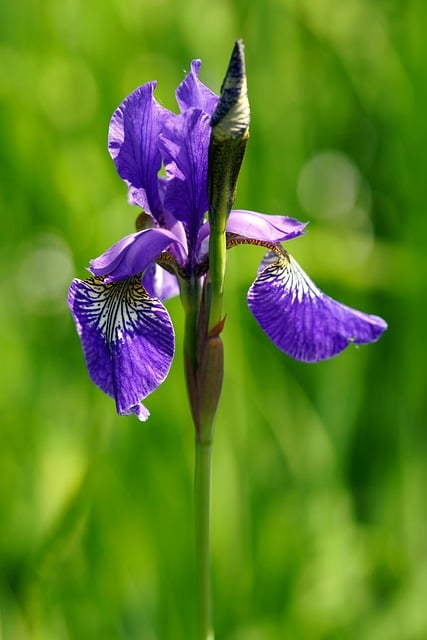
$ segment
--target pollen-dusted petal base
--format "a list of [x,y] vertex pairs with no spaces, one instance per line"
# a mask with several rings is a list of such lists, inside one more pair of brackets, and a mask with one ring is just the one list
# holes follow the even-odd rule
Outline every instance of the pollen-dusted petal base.
[[140,420],[146,420],[149,414],[148,410],[141,404],[142,400],[161,384],[168,374],[174,354],[174,331],[168,312],[159,300],[151,298],[142,286],[140,277],[137,276],[106,285],[100,278],[93,278],[83,281],[75,279],[72,283],[69,291],[68,300],[82,344],[88,370],[92,380],[102,391],[115,398],[118,414],[125,415],[135,413]]
[[282,258],[269,252],[261,265],[258,276],[248,292],[248,304],[254,316],[264,331],[277,347],[295,359],[307,362],[315,362],[335,356],[350,344],[363,344],[377,341],[387,327],[386,323],[379,317],[363,313],[337,302],[320,291],[292,257],[285,253]]

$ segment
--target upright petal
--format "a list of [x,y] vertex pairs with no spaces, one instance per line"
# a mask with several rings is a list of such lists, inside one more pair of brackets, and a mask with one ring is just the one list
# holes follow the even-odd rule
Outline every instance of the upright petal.
[[164,207],[186,226],[190,240],[195,239],[204,214],[208,208],[207,193],[207,176],[208,150],[210,135],[209,116],[199,109],[192,108],[168,121],[160,138],[160,146],[168,179],[164,199]]
[[182,113],[192,107],[197,107],[211,115],[214,111],[218,102],[218,96],[215,94],[198,79],[198,75],[201,64],[201,60],[193,60],[191,64],[191,70],[176,90],[176,99]]
[[168,374],[174,354],[174,330],[169,316],[165,308],[159,300],[150,298],[142,285],[139,277],[135,277],[108,285],[95,277],[86,281],[74,280],[69,291],[68,300],[82,345],[89,374],[94,383],[107,394],[115,398],[117,410],[120,415],[136,414],[140,420],[146,420],[149,414],[147,409],[141,404],[142,400],[161,384]]
[[157,102],[153,96],[156,83],[151,82],[143,85],[137,89],[124,100],[114,113],[110,122],[108,140],[108,148],[120,176],[129,187],[129,198],[132,203],[137,204],[150,213],[161,223],[161,207],[157,175],[161,165],[161,158],[158,146],[158,137],[163,126],[172,113]]
[[320,291],[292,257],[285,253],[281,259],[276,254],[268,253],[262,264],[259,273],[248,294],[248,304],[258,323],[277,347],[295,359],[308,362],[315,362],[332,357],[340,352],[350,344],[363,344],[377,341],[388,326],[380,317],[369,315],[348,307],[332,299]]
[[106,283],[135,275],[142,272],[172,243],[180,244],[180,240],[173,232],[166,229],[150,228],[124,237],[101,255],[90,262],[90,272],[96,276],[107,276]]

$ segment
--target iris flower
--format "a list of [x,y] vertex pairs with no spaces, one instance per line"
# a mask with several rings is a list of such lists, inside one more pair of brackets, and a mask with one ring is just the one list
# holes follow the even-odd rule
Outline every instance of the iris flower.
[[[127,184],[129,202],[143,209],[137,221],[137,231],[123,238],[90,263],[91,279],[72,281],[68,299],[81,342],[90,377],[101,390],[115,399],[118,413],[122,415],[136,414],[140,420],[146,420],[149,414],[142,401],[165,380],[172,363],[175,345],[174,327],[163,302],[184,291],[185,282],[198,280],[202,284],[209,270],[208,251],[209,235],[207,183],[211,117],[218,103],[218,97],[198,79],[200,60],[191,63],[191,70],[175,92],[180,113],[176,114],[161,106],[154,96],[155,81],[144,84],[127,97],[113,114],[109,127],[108,148],[119,175]],[[289,217],[232,209],[227,224],[227,248],[248,244],[260,245],[268,249],[247,297],[249,307],[260,326],[276,346],[291,357],[306,362],[317,362],[334,356],[351,344],[362,344],[377,341],[387,326],[381,318],[351,309],[321,292],[281,244],[303,234],[306,224]]]

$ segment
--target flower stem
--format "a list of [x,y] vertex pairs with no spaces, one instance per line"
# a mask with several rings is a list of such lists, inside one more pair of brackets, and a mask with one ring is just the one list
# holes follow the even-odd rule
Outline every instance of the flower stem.
[[211,461],[214,429],[213,424],[221,392],[223,376],[223,346],[220,336],[224,322],[222,307],[226,257],[226,225],[235,195],[237,180],[248,137],[249,117],[243,43],[239,41],[235,44],[221,92],[221,97],[211,120],[212,129],[208,159],[209,243],[209,272],[205,277],[201,296],[195,280],[182,284],[181,293],[186,315],[185,361],[187,386],[196,432],[194,504],[195,513],[196,581],[197,605],[197,640],[213,640],[214,634],[211,618],[210,547],[210,501]]
[[191,362],[193,369],[196,370],[197,346],[197,327],[201,293],[199,281],[195,276],[187,280],[180,280],[180,294],[185,313],[185,325],[184,352]]
[[213,640],[214,635],[211,618],[211,592],[210,569],[210,494],[211,474],[212,442],[201,442],[197,438],[195,456],[195,484],[194,489],[195,523],[196,571],[197,617],[197,640]]
[[208,331],[212,331],[223,319],[222,311],[224,282],[226,263],[226,246],[225,225],[223,229],[211,228],[209,240],[209,256],[210,264],[211,292],[209,303],[209,308]]
[[197,640],[213,640],[214,636],[211,621],[210,551],[210,494],[211,460],[213,437],[213,422],[221,387],[223,362],[222,344],[218,335],[208,336],[205,300],[206,294],[202,295],[198,278],[181,281],[181,297],[185,311],[185,329],[184,354],[187,388],[195,429],[194,514],[195,520],[196,594]]

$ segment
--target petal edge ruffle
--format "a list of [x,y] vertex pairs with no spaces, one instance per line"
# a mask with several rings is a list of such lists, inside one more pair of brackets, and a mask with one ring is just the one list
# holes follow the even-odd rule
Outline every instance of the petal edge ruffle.
[[212,115],[218,102],[218,96],[199,80],[198,75],[201,64],[201,60],[197,59],[192,61],[190,71],[178,87],[176,91],[176,99],[182,113],[193,106],[201,109],[208,114]]

